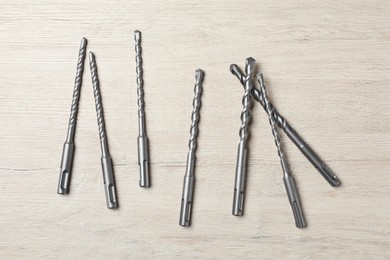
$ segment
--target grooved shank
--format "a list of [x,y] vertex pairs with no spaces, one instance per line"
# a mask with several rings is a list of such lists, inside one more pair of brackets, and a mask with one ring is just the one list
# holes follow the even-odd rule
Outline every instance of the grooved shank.
[[69,191],[69,187],[72,169],[73,158],[74,148],[75,148],[74,143],[75,131],[79,100],[80,98],[80,90],[82,82],[82,78],[84,69],[84,64],[86,53],[87,40],[84,38],[82,38],[79,51],[77,67],[71,108],[67,134],[66,140],[64,144],[61,163],[61,167],[58,187],[57,194],[67,194]]
[[196,158],[195,155],[197,144],[198,128],[200,117],[201,98],[202,90],[202,84],[204,76],[204,72],[198,68],[195,73],[195,77],[196,81],[194,89],[193,110],[191,116],[190,141],[189,139],[189,151],[187,156],[187,160],[186,171],[184,178],[182,195],[181,208],[179,223],[182,226],[190,226],[191,216],[191,212],[193,201],[193,197],[195,177],[194,173],[195,169],[195,162]]
[[272,114],[272,108],[267,93],[267,91],[262,74],[257,75],[258,81],[260,85],[260,92],[262,95],[263,99],[269,119],[269,121],[274,138],[281,164],[283,171],[283,177],[289,201],[292,207],[295,219],[296,225],[298,228],[302,228],[306,226],[306,225],[302,211],[300,200],[297,191],[295,183],[292,178],[289,169],[284,153],[281,143],[276,124],[275,125],[275,120]]

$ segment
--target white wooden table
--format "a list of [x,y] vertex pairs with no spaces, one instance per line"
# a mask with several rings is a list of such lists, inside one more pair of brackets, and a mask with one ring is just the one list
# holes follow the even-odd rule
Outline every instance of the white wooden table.
[[[2,1],[0,11],[0,209],[0,259],[7,259],[254,259],[386,259],[390,258],[390,34],[390,3],[386,1],[214,1],[95,1]],[[243,68],[245,57],[254,56],[265,76],[273,103],[342,180],[342,187],[332,188],[282,132],[289,162],[298,186],[308,225],[306,229],[296,229],[283,184],[281,170],[266,114],[258,104],[253,105],[245,213],[244,217],[233,217],[231,213],[236,155],[243,89],[229,70],[229,64],[236,63]],[[88,49],[95,52],[98,65],[109,146],[114,165],[120,207],[117,211],[106,209],[100,162],[100,150],[89,66],[86,62],[76,133],[76,149],[70,195],[62,196],[56,194],[61,154],[68,121],[79,43],[83,35],[89,40]],[[196,173],[197,178],[191,228],[179,227],[178,221],[192,106],[194,70],[201,67],[206,73],[202,102]],[[138,187],[139,174],[136,141],[138,135],[133,32],[136,28],[142,30],[147,128],[150,144],[152,186],[149,190]]]

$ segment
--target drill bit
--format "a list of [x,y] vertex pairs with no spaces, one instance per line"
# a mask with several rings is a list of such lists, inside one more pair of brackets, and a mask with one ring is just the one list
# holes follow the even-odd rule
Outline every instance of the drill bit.
[[278,155],[279,156],[283,172],[283,178],[288,198],[293,211],[294,216],[296,225],[298,228],[302,228],[306,226],[305,220],[303,215],[300,201],[298,193],[295,182],[291,174],[286,160],[281,142],[279,136],[278,131],[273,114],[272,107],[267,94],[267,91],[262,74],[258,74],[257,77],[260,87],[260,92],[262,96],[269,119],[269,121],[272,131],[277,149]]
[[252,58],[247,58],[245,70],[246,70],[246,76],[244,80],[245,90],[242,100],[243,110],[241,114],[241,118],[242,124],[239,133],[240,138],[240,142],[238,147],[238,151],[236,169],[235,182],[233,204],[232,215],[239,216],[243,215],[246,174],[247,172],[247,154],[248,152],[247,141],[249,134],[250,109],[251,101],[251,93],[253,86],[252,78],[253,78],[255,66],[255,60]]
[[181,208],[179,224],[182,226],[190,226],[191,214],[191,210],[193,202],[194,183],[195,179],[194,171],[195,167],[195,159],[196,161],[195,153],[197,144],[198,128],[200,117],[201,96],[202,92],[202,84],[204,76],[204,72],[198,68],[195,73],[195,77],[196,81],[194,89],[193,110],[191,116],[192,121],[190,130],[189,151],[187,156],[187,160],[186,171],[184,179],[182,195]]
[[[340,186],[341,182],[338,178],[318,155],[314,151],[302,138],[288,123],[285,118],[280,115],[274,106],[270,103],[271,114],[280,128],[282,128],[287,135],[290,139],[312,164],[332,187]],[[231,73],[237,77],[240,81],[243,86],[245,85],[245,76],[236,64],[231,64],[230,69]],[[259,102],[266,111],[265,103],[262,96],[259,90],[254,87],[251,93],[255,100]]]
[[135,43],[136,61],[137,87],[137,91],[138,99],[137,98],[138,106],[138,123],[139,127],[138,146],[138,163],[140,167],[140,178],[139,185],[142,187],[150,187],[149,166],[149,154],[148,139],[146,134],[145,121],[144,98],[143,77],[142,60],[141,35],[141,31],[135,31],[134,34]]
[[95,105],[97,114],[97,119],[99,130],[99,134],[101,146],[101,152],[102,154],[101,161],[105,190],[107,207],[110,209],[119,207],[117,201],[115,183],[113,171],[112,161],[109,153],[104,120],[101,96],[98,75],[96,63],[94,54],[91,51],[89,54],[89,58],[91,74],[95,101]]
[[67,194],[69,191],[70,180],[72,171],[73,156],[75,147],[74,143],[75,135],[75,131],[78,108],[79,101],[80,97],[80,88],[82,83],[82,79],[84,67],[84,63],[86,54],[87,39],[82,38],[80,46],[77,67],[75,82],[73,93],[73,98],[71,107],[70,116],[67,135],[66,140],[64,144],[60,169],[61,169],[60,174],[58,187],[57,194]]

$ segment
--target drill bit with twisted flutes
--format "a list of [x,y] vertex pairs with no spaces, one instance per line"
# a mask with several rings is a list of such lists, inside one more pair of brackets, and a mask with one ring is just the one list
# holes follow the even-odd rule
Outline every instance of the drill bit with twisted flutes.
[[247,58],[245,70],[247,75],[244,80],[245,90],[242,100],[243,109],[241,115],[241,120],[242,124],[239,132],[240,138],[240,142],[238,147],[238,151],[236,169],[234,192],[232,215],[239,216],[243,215],[244,201],[245,189],[245,185],[247,169],[247,159],[248,147],[247,143],[249,134],[250,110],[251,102],[251,94],[253,86],[253,78],[255,66],[255,60],[252,58]]
[[135,31],[134,34],[135,43],[136,61],[137,96],[138,110],[138,124],[139,128],[138,145],[138,163],[140,167],[140,178],[139,185],[142,187],[150,187],[149,164],[149,155],[148,138],[146,134],[145,121],[144,96],[142,60],[141,35],[141,31]]
[[[340,182],[336,175],[332,172],[311,148],[303,140],[277,111],[268,98],[267,91],[262,74],[259,74],[257,77],[260,89],[253,87],[251,90],[251,96],[260,103],[268,115],[269,120],[280,160],[283,172],[283,178],[287,194],[294,216],[297,228],[302,228],[306,226],[306,223],[304,218],[300,200],[295,182],[290,172],[277,129],[278,127],[282,128],[287,135],[308,159],[318,170],[322,175],[332,186],[336,186],[340,184]],[[245,74],[239,69],[237,65],[233,64],[230,67],[230,71],[236,76],[244,87],[245,91],[247,91],[247,83],[250,75],[246,66]],[[242,183],[244,181],[238,178],[236,173],[236,179],[235,200],[237,195],[237,182],[241,180]],[[233,208],[233,214],[242,213],[237,206]],[[239,200],[236,200],[242,203],[243,199]]]
[[84,64],[86,53],[87,40],[84,38],[82,38],[80,46],[77,67],[76,75],[73,93],[73,98],[71,107],[70,116],[67,134],[66,140],[64,144],[60,169],[61,169],[60,174],[58,187],[57,194],[67,194],[69,191],[70,180],[72,171],[73,157],[75,146],[74,142],[75,136],[75,132],[79,101],[80,97],[80,90],[82,83],[82,79],[84,68]]
[[109,154],[108,145],[106,134],[105,124],[103,114],[103,110],[100,89],[98,76],[96,63],[94,54],[91,51],[89,54],[89,58],[93,89],[95,101],[95,105],[97,116],[97,120],[99,129],[99,133],[101,148],[102,157],[101,158],[101,163],[105,190],[107,207],[110,209],[119,207],[118,206],[116,195],[116,190],[113,169],[112,162],[111,158]]
[[191,116],[191,122],[189,146],[189,151],[187,156],[187,160],[186,171],[184,178],[182,196],[180,216],[179,223],[182,226],[190,226],[191,216],[191,212],[193,201],[194,186],[195,176],[194,174],[195,170],[195,163],[196,159],[195,155],[197,144],[197,138],[199,130],[198,126],[200,118],[201,97],[202,91],[202,84],[204,76],[204,72],[198,68],[195,73],[195,77],[196,81],[194,89],[193,110]]
[[[337,186],[341,183],[337,176],[335,175],[325,163],[303,139],[288,123],[285,118],[280,115],[274,106],[270,103],[271,114],[280,128],[282,128],[287,135],[298,148],[312,164],[319,172],[328,182],[332,186]],[[236,64],[231,64],[230,69],[231,73],[235,75],[239,80],[244,87],[245,84],[245,76]],[[258,88],[252,88],[252,95],[256,101],[260,103],[264,109],[266,109],[264,100]]]
[[269,119],[269,121],[277,150],[280,160],[283,172],[283,178],[288,198],[293,211],[294,216],[296,225],[298,228],[302,228],[306,226],[305,220],[303,214],[299,197],[295,182],[290,172],[279,136],[277,126],[274,118],[273,113],[272,107],[268,96],[267,91],[262,74],[258,74],[257,77],[259,83],[261,96],[265,106]]

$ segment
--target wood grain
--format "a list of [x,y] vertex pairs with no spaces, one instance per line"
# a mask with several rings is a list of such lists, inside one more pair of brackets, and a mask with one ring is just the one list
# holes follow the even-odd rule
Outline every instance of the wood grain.
[[[0,10],[0,192],[0,259],[327,259],[390,259],[390,85],[390,3],[386,1],[224,1],[30,1],[3,1]],[[282,181],[282,174],[267,117],[258,104],[253,105],[245,215],[239,218],[231,216],[233,185],[243,89],[228,68],[232,62],[242,67],[247,56],[255,57],[266,79],[271,99],[277,108],[338,175],[344,185],[333,189],[282,133],[287,155],[301,195],[308,226],[302,230],[295,228]],[[85,66],[76,134],[76,149],[70,195],[62,196],[56,194],[60,160],[69,115],[79,43],[83,35],[89,40],[88,49],[95,52],[98,65],[109,145],[117,181],[120,210],[106,210],[100,163],[100,150],[89,66]],[[192,228],[183,228],[178,225],[181,192],[186,158],[194,80],[194,70],[201,67],[206,73],[202,103]],[[152,188],[138,188],[136,87],[133,32],[136,28],[143,32],[143,50],[147,128],[150,145]]]

